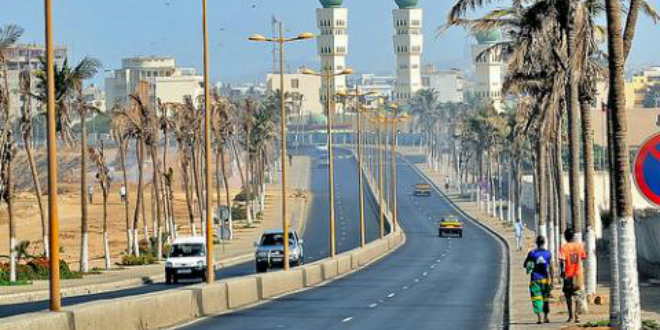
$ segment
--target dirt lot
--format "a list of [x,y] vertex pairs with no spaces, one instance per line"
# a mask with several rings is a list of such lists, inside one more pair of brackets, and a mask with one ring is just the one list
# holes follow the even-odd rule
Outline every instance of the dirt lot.
[[[58,158],[60,166],[59,212],[60,216],[60,240],[63,251],[62,257],[77,266],[80,250],[80,241],[81,205],[78,180],[79,167],[77,165],[80,159],[74,152],[64,152]],[[19,241],[30,240],[30,252],[38,254],[43,252],[42,229],[37,200],[33,191],[32,180],[25,157],[19,152],[15,166],[17,190],[15,197],[15,220],[17,227],[17,237]],[[119,197],[120,180],[112,184],[108,207],[108,218],[110,245],[113,261],[117,261],[126,247],[126,226],[124,206]],[[95,194],[93,204],[88,204],[90,243],[90,267],[103,266],[102,225],[102,198],[99,186],[93,178],[95,167],[89,162],[88,182],[93,184]],[[190,233],[189,219],[184,194],[180,184],[180,175],[176,175],[177,165],[174,152],[170,152],[171,158],[169,166],[175,167],[175,199],[174,203],[175,217],[180,233]],[[3,202],[0,206],[0,255],[8,255],[9,236],[8,221],[6,206]],[[151,208],[150,185],[146,191],[145,198],[147,202],[145,206],[149,230],[153,230]],[[43,155],[37,155],[37,162],[41,171],[42,189],[47,192],[45,173],[45,160]],[[135,184],[129,184],[130,208],[131,220],[133,215],[135,204]],[[236,176],[230,180],[232,195],[239,193],[240,179]],[[151,177],[151,168],[146,165],[145,174],[148,182]],[[141,239],[144,235],[142,219],[139,224]],[[46,207],[48,195],[43,195],[43,202]],[[114,160],[114,153],[111,149],[109,159]],[[201,227],[197,216],[197,229]]]

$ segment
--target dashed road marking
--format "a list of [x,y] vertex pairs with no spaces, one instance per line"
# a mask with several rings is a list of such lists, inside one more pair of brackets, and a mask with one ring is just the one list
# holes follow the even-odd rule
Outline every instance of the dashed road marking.
[[353,319],[352,315],[351,317],[344,318],[342,321],[342,323],[346,323],[351,321]]
[[391,293],[387,296],[389,298],[393,298],[395,295],[395,293]]
[[377,303],[373,303],[368,306],[370,308],[375,308],[379,305]]

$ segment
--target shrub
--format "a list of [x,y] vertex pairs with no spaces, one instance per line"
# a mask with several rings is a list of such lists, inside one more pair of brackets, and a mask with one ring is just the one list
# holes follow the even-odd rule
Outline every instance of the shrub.
[[156,260],[154,256],[150,254],[141,254],[138,258],[134,255],[124,255],[119,265],[126,266],[131,266],[148,265],[155,264]]

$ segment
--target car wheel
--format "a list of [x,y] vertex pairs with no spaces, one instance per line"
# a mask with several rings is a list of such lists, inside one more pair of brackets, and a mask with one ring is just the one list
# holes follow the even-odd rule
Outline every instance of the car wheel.
[[258,273],[262,273],[267,272],[268,267],[267,266],[266,264],[258,263],[256,265],[256,272]]
[[206,282],[207,280],[207,276],[205,271],[204,273],[201,277],[202,282]]
[[166,284],[172,284],[172,275],[166,275]]
[[178,284],[178,278],[174,275],[172,275],[172,281],[174,284]]

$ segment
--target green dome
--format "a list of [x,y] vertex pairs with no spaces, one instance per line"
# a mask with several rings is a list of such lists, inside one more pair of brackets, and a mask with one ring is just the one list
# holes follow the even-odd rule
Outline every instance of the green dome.
[[320,0],[321,5],[325,8],[337,8],[342,6],[343,0]]
[[476,32],[474,36],[477,40],[479,44],[493,43],[497,42],[501,40],[501,32],[498,30],[489,30],[487,31],[482,31]]
[[414,8],[417,6],[418,2],[418,0],[395,0],[396,4],[398,5],[400,9],[407,9]]

